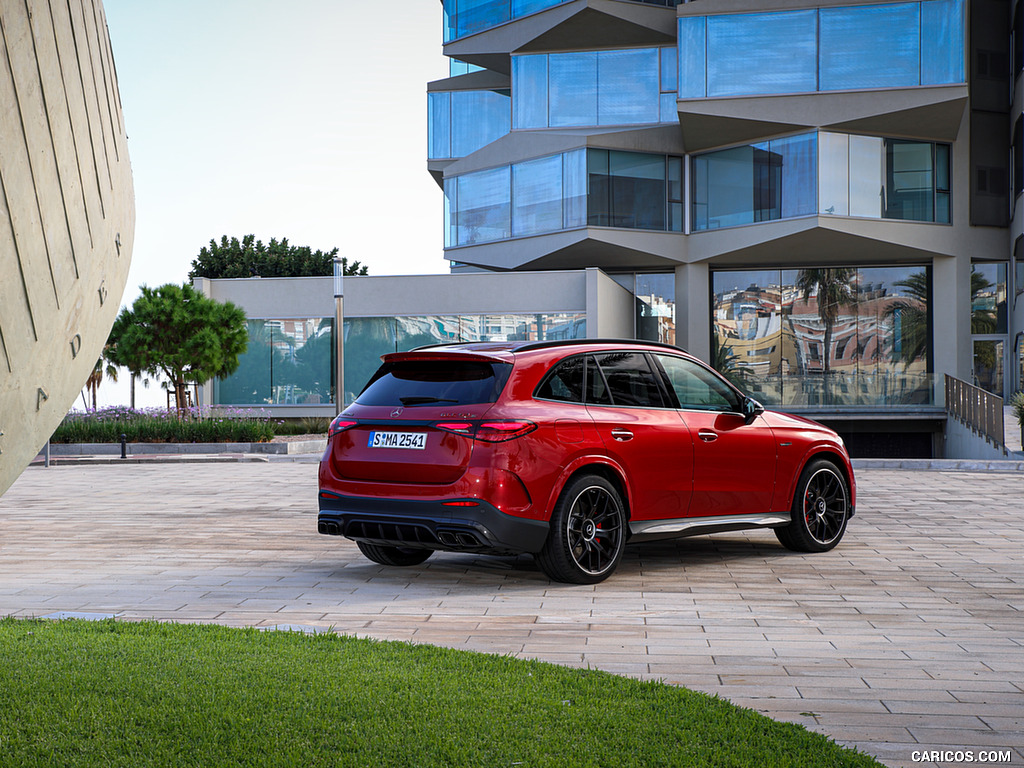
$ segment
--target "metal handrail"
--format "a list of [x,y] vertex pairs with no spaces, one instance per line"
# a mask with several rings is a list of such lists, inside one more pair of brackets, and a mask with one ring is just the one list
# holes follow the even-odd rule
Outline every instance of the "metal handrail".
[[1005,451],[1004,430],[1004,402],[1002,398],[971,384],[946,374],[945,379],[945,408],[947,413],[999,448]]

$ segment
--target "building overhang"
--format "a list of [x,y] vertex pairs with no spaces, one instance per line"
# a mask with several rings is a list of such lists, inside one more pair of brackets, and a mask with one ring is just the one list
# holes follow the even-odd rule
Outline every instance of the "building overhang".
[[954,227],[939,224],[819,215],[695,233],[688,236],[688,262],[711,261],[716,265],[731,266],[783,265],[797,267],[810,265],[930,262],[935,257],[952,257],[958,254],[959,246]]
[[491,270],[558,270],[594,267],[616,270],[647,269],[672,269],[684,261],[687,237],[680,233],[589,227],[580,229],[455,248],[446,249],[445,256],[451,260]]
[[691,152],[729,145],[759,141],[766,137],[803,130],[824,129],[890,137],[903,137],[951,142],[956,140],[968,102],[968,89],[965,84],[875,90],[677,100],[679,119],[686,151]]
[[513,131],[467,156],[453,161],[432,161],[446,163],[443,169],[444,176],[454,176],[490,168],[512,164],[523,160],[552,155],[583,148],[593,148],[680,155],[685,154],[678,125],[672,124],[656,124],[647,126],[628,126],[564,129],[546,129],[531,131]]
[[573,0],[450,42],[444,45],[444,55],[507,74],[511,71],[510,55],[516,53],[630,47],[674,44],[676,40],[676,8],[613,0]]

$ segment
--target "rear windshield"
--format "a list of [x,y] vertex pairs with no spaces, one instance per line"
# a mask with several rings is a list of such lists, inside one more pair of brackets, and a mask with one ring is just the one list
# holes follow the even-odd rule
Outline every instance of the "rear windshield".
[[371,406],[465,405],[472,404],[493,403],[501,392],[511,372],[512,364],[456,361],[403,361],[383,364],[355,401],[357,404]]

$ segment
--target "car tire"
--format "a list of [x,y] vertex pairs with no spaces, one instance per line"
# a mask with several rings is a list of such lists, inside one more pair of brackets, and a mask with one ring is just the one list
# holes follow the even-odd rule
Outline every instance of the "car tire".
[[536,557],[541,570],[552,580],[576,584],[593,584],[603,581],[616,569],[623,553],[627,532],[624,504],[618,490],[605,478],[595,475],[584,475],[573,480],[565,487],[552,513],[548,537],[542,550]]
[[774,529],[778,539],[788,550],[800,552],[822,552],[830,550],[837,545],[844,535],[850,515],[850,494],[849,483],[841,470],[833,463],[823,458],[809,463],[801,473],[792,505],[792,521],[788,526]]
[[383,565],[404,567],[418,565],[426,561],[433,554],[433,550],[416,548],[405,548],[372,544],[358,540],[356,544],[363,555],[372,561]]

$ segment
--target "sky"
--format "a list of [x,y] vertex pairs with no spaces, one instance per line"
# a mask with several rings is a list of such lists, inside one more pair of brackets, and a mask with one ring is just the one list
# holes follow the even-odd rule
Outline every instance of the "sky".
[[[126,128],[134,181],[136,222],[131,269],[122,304],[134,302],[140,286],[185,281],[193,259],[211,239],[252,234],[263,240],[287,237],[292,244],[331,251],[366,264],[371,274],[416,274],[448,272],[443,256],[442,193],[426,170],[426,82],[447,76],[447,61],[441,53],[441,2],[431,0],[104,0]],[[127,384],[105,381],[99,391],[101,404],[128,403]],[[136,390],[143,406],[160,404],[163,394]]]

